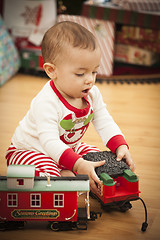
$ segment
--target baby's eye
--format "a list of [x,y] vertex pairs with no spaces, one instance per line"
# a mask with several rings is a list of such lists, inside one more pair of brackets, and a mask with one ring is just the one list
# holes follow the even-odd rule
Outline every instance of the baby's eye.
[[93,71],[95,72],[92,72],[92,74],[97,74],[97,71]]
[[80,74],[76,73],[75,75],[79,77],[85,76],[84,75],[84,73],[78,73]]

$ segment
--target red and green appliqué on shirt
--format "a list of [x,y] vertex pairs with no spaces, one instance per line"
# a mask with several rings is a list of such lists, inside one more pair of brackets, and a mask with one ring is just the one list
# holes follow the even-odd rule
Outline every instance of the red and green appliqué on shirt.
[[60,121],[59,124],[61,129],[60,130],[60,138],[64,143],[68,145],[74,149],[75,146],[80,140],[82,138],[86,131],[89,125],[89,124],[93,118],[93,110],[90,104],[86,98],[85,100],[87,103],[87,107],[83,109],[78,109],[70,105],[62,96],[58,91],[55,86],[52,80],[50,83],[50,84],[52,88],[61,101],[64,105],[68,111],[68,115],[67,113]]

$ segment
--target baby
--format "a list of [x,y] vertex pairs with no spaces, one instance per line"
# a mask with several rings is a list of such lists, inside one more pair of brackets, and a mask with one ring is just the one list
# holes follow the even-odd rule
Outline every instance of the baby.
[[80,141],[92,121],[103,142],[112,152],[116,153],[118,162],[124,157],[131,170],[134,170],[134,164],[129,151],[128,146],[121,131],[107,110],[106,106],[98,89],[95,85],[97,71],[100,64],[101,54],[97,41],[93,34],[79,24],[73,22],[65,21],[56,24],[45,33],[41,46],[44,63],[44,70],[51,80],[49,80],[38,94],[32,101],[29,110],[18,126],[12,138],[12,143],[8,150],[6,155],[7,161],[7,165],[12,164],[32,164],[36,166],[36,175],[41,176],[47,173],[53,176],[74,176],[76,173],[81,174],[88,174],[90,181],[90,187],[92,191],[96,192],[97,188],[95,183],[99,184],[101,182],[95,172],[95,168],[104,164],[104,161],[96,162],[90,162],[83,159],[83,155],[95,151],[101,151],[97,148],[81,142]]

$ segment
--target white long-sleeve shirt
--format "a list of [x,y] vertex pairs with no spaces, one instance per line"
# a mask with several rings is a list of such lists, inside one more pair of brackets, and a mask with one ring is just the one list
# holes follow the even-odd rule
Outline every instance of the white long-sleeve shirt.
[[105,104],[102,99],[102,97],[97,87],[93,86],[89,93],[88,99],[85,99],[87,103],[87,107],[83,109],[78,109],[70,105],[62,96],[56,88],[52,80],[47,82],[43,88],[32,101],[29,110],[18,126],[12,138],[12,142],[15,147],[19,149],[36,151],[41,152],[55,160],[59,164],[71,170],[72,170],[74,164],[80,156],[76,153],[76,149],[88,127],[90,122],[93,123],[103,142],[106,145],[114,152],[119,145],[126,144],[121,131],[107,110]]

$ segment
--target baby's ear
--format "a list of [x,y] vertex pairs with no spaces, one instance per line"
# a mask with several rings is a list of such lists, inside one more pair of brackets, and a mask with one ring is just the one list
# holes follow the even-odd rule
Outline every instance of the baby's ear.
[[44,63],[43,67],[46,73],[49,77],[51,79],[55,80],[56,78],[56,76],[55,65],[51,63]]

